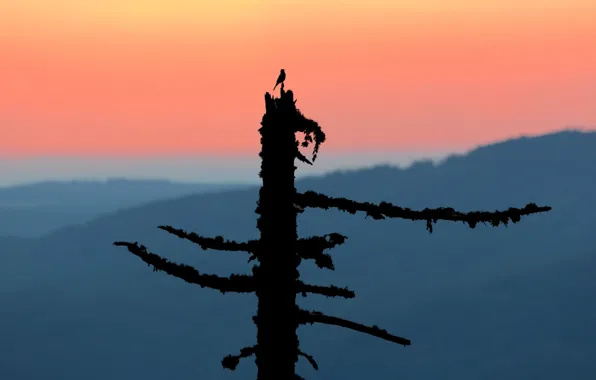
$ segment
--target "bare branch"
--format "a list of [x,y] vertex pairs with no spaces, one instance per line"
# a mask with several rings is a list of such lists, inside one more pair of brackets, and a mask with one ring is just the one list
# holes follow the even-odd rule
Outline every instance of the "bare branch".
[[306,251],[298,250],[297,254],[301,259],[310,260],[314,260],[316,265],[320,268],[325,269],[333,270],[335,269],[332,257],[328,254],[322,252],[312,251]]
[[[252,345],[254,346],[245,347],[241,349],[239,355],[228,355],[222,359],[221,365],[225,368],[234,371],[237,367],[239,363],[242,358],[246,358],[256,354],[257,349],[258,345]],[[318,365],[315,360],[313,356],[307,354],[301,351],[298,351],[298,355],[306,358],[315,370],[319,369]]]
[[301,292],[303,297],[306,297],[306,293],[318,294],[323,295],[327,297],[334,297],[353,298],[355,297],[355,293],[347,288],[340,288],[332,285],[330,286],[319,286],[315,285],[305,284],[299,280],[297,289],[300,294]]
[[307,354],[301,351],[298,352],[299,356],[302,356],[306,358],[315,370],[317,370],[319,369],[318,365],[313,356]]
[[229,240],[225,240],[221,235],[214,238],[202,237],[193,232],[189,233],[181,229],[177,229],[167,225],[165,226],[158,226],[158,228],[168,232],[177,236],[180,238],[188,240],[200,246],[204,250],[209,249],[227,251],[245,251],[253,254],[257,249],[258,241],[253,240],[241,243]]
[[466,223],[473,229],[479,223],[489,222],[494,228],[502,224],[506,226],[509,222],[517,223],[523,216],[550,211],[551,207],[546,206],[540,207],[533,203],[529,203],[523,208],[510,208],[506,210],[490,212],[486,211],[459,212],[451,208],[441,208],[431,209],[427,208],[421,211],[412,210],[408,208],[404,208],[385,202],[376,205],[368,202],[358,202],[343,198],[334,198],[311,191],[296,194],[295,203],[304,208],[308,207],[328,209],[332,207],[353,214],[359,211],[365,212],[374,219],[397,218],[413,220],[426,220],[429,232],[433,232],[433,224],[439,220],[454,221],[460,221]]
[[304,324],[309,323],[311,324],[316,323],[320,323],[338,326],[350,329],[374,336],[388,341],[406,346],[411,344],[411,341],[405,338],[395,336],[390,334],[386,331],[375,326],[370,327],[354,322],[336,317],[326,315],[320,312],[312,311],[300,310],[299,319],[299,323]]
[[256,288],[256,284],[252,276],[233,274],[229,277],[223,277],[212,275],[201,274],[194,268],[188,265],[171,262],[154,253],[148,252],[145,246],[138,246],[137,242],[133,243],[123,242],[114,242],[114,246],[123,246],[127,247],[129,251],[140,258],[149,265],[153,265],[154,271],[163,271],[168,274],[182,279],[189,283],[197,284],[202,287],[207,287],[221,291],[222,293],[231,292],[247,293],[254,292]]
[[332,233],[325,235],[299,239],[297,243],[297,255],[303,259],[313,259],[318,267],[333,270],[335,269],[331,256],[325,253],[323,250],[333,248],[338,245],[343,244],[347,237],[338,233]]
[[237,367],[240,361],[240,359],[248,357],[254,355],[256,352],[257,346],[255,345],[253,346],[245,347],[240,350],[240,354],[236,355],[228,355],[222,359],[221,363],[224,368],[234,371]]
[[310,165],[313,165],[311,161],[309,161],[297,148],[296,151],[296,158],[297,158],[301,161]]

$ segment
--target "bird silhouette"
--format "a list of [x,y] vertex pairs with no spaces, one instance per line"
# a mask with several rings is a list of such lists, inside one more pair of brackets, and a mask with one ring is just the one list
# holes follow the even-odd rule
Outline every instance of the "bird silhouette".
[[278,85],[284,82],[286,78],[286,75],[284,69],[281,69],[280,73],[275,86],[274,87],[273,89],[274,91],[277,86]]

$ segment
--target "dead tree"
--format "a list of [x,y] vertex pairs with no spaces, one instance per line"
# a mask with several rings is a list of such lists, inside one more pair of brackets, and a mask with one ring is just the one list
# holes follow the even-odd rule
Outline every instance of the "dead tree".
[[494,227],[518,222],[522,216],[549,211],[551,207],[539,207],[532,202],[524,207],[492,212],[480,211],[463,213],[450,208],[426,209],[417,211],[384,202],[377,204],[358,202],[343,198],[334,198],[314,192],[295,193],[295,158],[312,166],[311,161],[300,153],[296,132],[304,133],[303,148],[314,142],[312,161],[315,161],[320,146],[325,140],[325,135],[317,123],[305,117],[296,107],[292,90],[286,91],[282,82],[279,99],[265,93],[266,110],[261,123],[261,170],[259,174],[262,180],[256,212],[259,216],[257,226],[260,232],[260,239],[240,243],[227,240],[220,236],[214,238],[204,237],[168,226],[159,226],[158,228],[195,243],[203,249],[246,251],[250,256],[248,261],[257,260],[258,264],[252,267],[252,275],[233,275],[226,277],[202,274],[190,266],[171,262],[149,251],[138,243],[115,242],[114,245],[127,247],[129,251],[153,267],[155,271],[160,270],[191,283],[225,292],[256,293],[258,300],[257,313],[253,320],[257,328],[257,341],[254,346],[242,348],[238,354],[226,356],[222,361],[223,367],[234,370],[242,358],[254,355],[258,371],[257,380],[301,379],[295,372],[295,364],[301,355],[317,370],[318,366],[313,357],[300,350],[297,330],[300,325],[319,323],[338,326],[354,330],[405,346],[410,345],[410,340],[393,335],[375,326],[367,326],[317,311],[301,310],[296,303],[296,296],[310,293],[333,297],[354,298],[354,292],[346,288],[305,284],[300,279],[298,267],[302,260],[313,260],[319,268],[334,269],[332,258],[324,251],[344,243],[346,237],[337,233],[298,239],[296,216],[307,207],[324,209],[335,208],[352,214],[362,212],[374,219],[399,218],[425,222],[429,232],[433,232],[433,225],[439,220],[464,222],[473,228],[479,223],[489,223]]

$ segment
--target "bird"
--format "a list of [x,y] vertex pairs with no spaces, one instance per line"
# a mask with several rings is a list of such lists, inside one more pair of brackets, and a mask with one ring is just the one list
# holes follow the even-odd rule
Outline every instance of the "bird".
[[285,81],[286,77],[286,75],[284,69],[281,69],[280,73],[275,86],[274,87],[273,89],[274,91],[277,86],[277,85],[281,84]]

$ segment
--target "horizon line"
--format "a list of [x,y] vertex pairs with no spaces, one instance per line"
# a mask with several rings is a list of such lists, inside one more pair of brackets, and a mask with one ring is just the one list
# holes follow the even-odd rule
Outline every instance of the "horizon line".
[[[0,162],[8,161],[13,165],[1,165],[0,170],[0,188],[37,184],[45,182],[62,182],[85,181],[90,182],[107,181],[111,179],[166,181],[180,183],[227,184],[251,185],[260,183],[258,175],[261,158],[257,155],[224,156],[194,155],[149,156],[63,156],[38,156],[4,159],[0,156]],[[567,128],[554,132],[536,135],[523,135],[476,146],[469,149],[438,152],[408,151],[396,151],[384,150],[373,152],[330,152],[320,155],[314,166],[300,165],[295,178],[319,177],[335,172],[364,170],[380,166],[390,166],[405,169],[419,162],[431,161],[435,166],[450,157],[470,154],[476,150],[521,139],[532,139],[566,133],[592,134],[596,131],[583,128]]]

